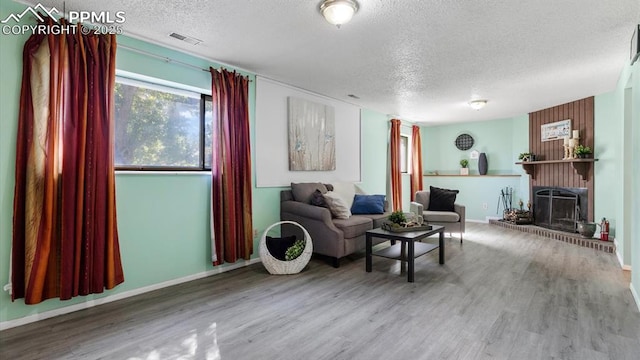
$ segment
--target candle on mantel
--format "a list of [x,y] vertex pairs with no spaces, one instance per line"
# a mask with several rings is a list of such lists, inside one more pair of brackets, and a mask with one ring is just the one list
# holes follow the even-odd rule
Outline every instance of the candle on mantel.
[[567,146],[569,145],[569,141],[570,139],[568,135],[566,136],[564,136],[564,145]]
[[579,130],[573,130],[573,137],[574,139],[578,139],[580,138],[579,134]]
[[575,147],[577,144],[577,139],[573,138],[569,140],[569,146],[571,147]]

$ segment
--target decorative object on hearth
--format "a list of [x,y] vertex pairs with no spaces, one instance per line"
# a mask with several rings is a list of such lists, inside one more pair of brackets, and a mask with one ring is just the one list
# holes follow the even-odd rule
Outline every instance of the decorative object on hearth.
[[578,158],[588,158],[592,153],[591,147],[582,145],[577,145],[574,150],[575,156]]
[[600,240],[607,241],[609,241],[609,221],[605,218],[603,217],[600,224],[599,224],[601,228],[600,235]]
[[507,188],[501,189],[496,213],[498,213],[499,209],[500,209],[500,205],[502,205],[504,211],[510,210],[512,209],[513,189],[514,188],[509,187],[505,187]]
[[533,222],[532,215],[530,211],[521,210],[515,209],[508,209],[503,212],[503,219],[508,222],[519,225],[530,224]]
[[460,173],[460,175],[468,175],[469,173],[468,164],[468,160],[464,159],[463,159],[459,162],[461,166]]
[[523,204],[524,204],[522,200],[523,199],[520,199],[518,205],[519,203],[519,207],[522,212],[523,209]]
[[[290,221],[281,221],[273,224],[265,230],[260,240],[260,257],[263,264],[270,274],[296,274],[303,270],[310,260],[313,250],[313,246],[311,238],[307,230],[301,225],[296,222]],[[286,224],[290,224],[300,228],[304,235],[304,247],[300,253],[300,248],[303,246],[297,241],[293,242],[285,251],[285,259],[289,258],[292,260],[280,260],[270,253],[267,243],[268,232],[277,226]],[[295,253],[299,256],[294,257]]]
[[479,154],[478,165],[479,174],[482,175],[486,175],[488,171],[488,163],[486,153],[483,152]]
[[455,142],[455,146],[460,150],[466,150],[470,149],[473,145],[474,144],[474,140],[472,136],[468,134],[461,134],[456,138]]
[[596,223],[580,221],[580,222],[575,223],[577,224],[577,230],[580,235],[585,238],[592,238],[596,230]]

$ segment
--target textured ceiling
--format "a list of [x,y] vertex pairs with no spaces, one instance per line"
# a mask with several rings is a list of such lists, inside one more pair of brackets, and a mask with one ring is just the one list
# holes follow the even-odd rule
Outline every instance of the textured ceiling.
[[[613,90],[624,64],[629,58],[630,41],[634,27],[640,20],[640,0],[538,0],[534,1],[498,0],[358,0],[360,7],[353,20],[339,29],[325,22],[318,11],[320,0],[180,0],[144,1],[65,0],[66,10],[126,11],[125,34],[164,45],[244,69],[269,78],[404,119],[432,124],[504,118],[522,114]],[[172,31],[200,39],[204,42],[195,46],[167,37]],[[484,110],[474,111],[466,103],[473,98],[482,98],[490,100]],[[62,9],[63,1],[27,1],[32,4],[38,3]],[[356,94],[360,99],[348,98],[348,94]]]

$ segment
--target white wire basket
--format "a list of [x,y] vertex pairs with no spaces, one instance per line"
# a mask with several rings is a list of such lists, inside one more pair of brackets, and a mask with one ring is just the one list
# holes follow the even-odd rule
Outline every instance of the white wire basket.
[[[301,225],[293,221],[280,221],[269,226],[264,232],[260,240],[259,250],[262,263],[270,274],[280,275],[291,274],[296,274],[302,271],[309,261],[313,251],[312,239],[306,229]],[[266,243],[266,238],[269,231],[273,228],[283,224],[291,224],[299,227],[304,233],[305,246],[303,252],[295,259],[288,261],[283,261],[273,257],[269,252]]]

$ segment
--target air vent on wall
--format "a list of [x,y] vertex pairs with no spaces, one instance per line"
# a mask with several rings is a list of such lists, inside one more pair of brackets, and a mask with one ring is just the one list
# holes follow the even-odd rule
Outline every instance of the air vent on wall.
[[174,32],[174,33],[169,34],[169,36],[188,43],[194,45],[198,45],[198,44],[203,42],[204,41],[195,38],[179,34]]

